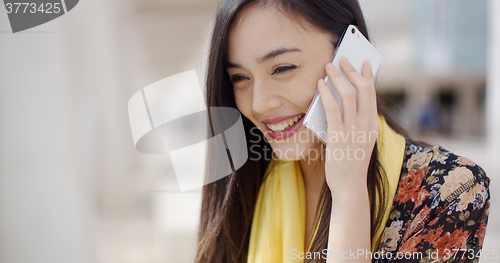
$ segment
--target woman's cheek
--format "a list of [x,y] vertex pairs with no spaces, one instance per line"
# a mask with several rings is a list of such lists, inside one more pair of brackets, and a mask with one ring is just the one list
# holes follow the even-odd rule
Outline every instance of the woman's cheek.
[[243,107],[242,102],[243,104],[244,100],[242,100],[242,96],[243,97],[240,90],[235,88],[233,88],[234,100],[238,108],[241,112],[241,108]]
[[296,98],[297,100],[295,101],[300,101],[300,105],[304,107],[308,108],[310,103],[312,100],[317,90],[316,83],[317,80],[311,81],[311,79],[308,79],[301,82],[294,91],[295,94],[297,94]]
[[252,113],[251,111],[252,99],[244,99],[249,97],[247,96],[246,96],[239,90],[233,90],[233,91],[235,99],[235,102],[238,109],[245,117],[252,121],[253,121]]

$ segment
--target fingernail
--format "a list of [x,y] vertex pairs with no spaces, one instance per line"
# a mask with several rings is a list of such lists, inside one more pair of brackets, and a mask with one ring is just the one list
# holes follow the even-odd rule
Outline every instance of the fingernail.
[[328,69],[333,70],[331,71],[335,71],[336,70],[334,65],[332,63],[328,63],[327,65]]
[[343,58],[342,61],[344,65],[348,66],[349,64],[348,59],[347,58]]
[[321,86],[326,85],[326,82],[322,79],[321,78],[318,82],[318,85]]

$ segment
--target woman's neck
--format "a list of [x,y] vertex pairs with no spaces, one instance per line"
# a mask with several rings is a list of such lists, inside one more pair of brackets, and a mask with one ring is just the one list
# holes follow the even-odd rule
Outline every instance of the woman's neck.
[[309,190],[316,191],[320,191],[325,181],[325,162],[320,159],[311,159],[307,158],[305,159],[299,160],[299,163],[303,177],[304,183],[307,192]]

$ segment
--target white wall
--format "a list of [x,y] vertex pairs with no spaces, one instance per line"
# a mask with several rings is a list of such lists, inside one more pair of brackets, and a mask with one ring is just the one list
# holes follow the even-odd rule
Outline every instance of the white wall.
[[40,262],[63,263],[87,263],[93,261],[92,233],[92,193],[89,189],[91,178],[87,177],[80,161],[81,154],[76,123],[79,117],[74,88],[68,80],[68,70],[64,61],[64,52],[60,33],[55,23],[49,23],[32,30],[15,34],[11,34],[5,11],[0,11],[0,183],[0,263],[25,263]]

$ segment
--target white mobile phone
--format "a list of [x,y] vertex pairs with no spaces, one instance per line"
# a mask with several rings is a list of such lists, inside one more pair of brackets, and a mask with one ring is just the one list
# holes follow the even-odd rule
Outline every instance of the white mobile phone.
[[[356,90],[347,79],[343,72],[340,69],[339,63],[342,58],[347,57],[352,66],[359,72],[360,72],[365,61],[369,60],[371,64],[374,77],[381,61],[381,55],[361,33],[355,25],[349,25],[341,37],[336,47],[331,61],[335,67],[339,70],[344,78],[352,89],[356,92]],[[326,145],[327,126],[325,110],[318,91],[317,91],[304,118],[303,125],[310,130]],[[331,90],[333,95],[340,107],[341,114],[343,114],[341,98],[331,81],[325,73],[323,78]]]

